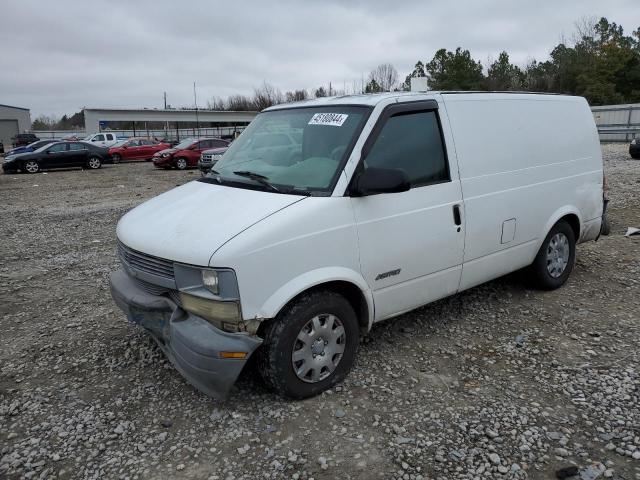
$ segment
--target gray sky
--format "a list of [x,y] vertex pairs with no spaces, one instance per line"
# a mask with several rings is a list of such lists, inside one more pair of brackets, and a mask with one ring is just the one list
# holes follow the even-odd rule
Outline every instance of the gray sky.
[[488,57],[495,58],[501,50],[508,50],[513,62],[523,65],[529,58],[544,59],[563,36],[571,37],[577,19],[603,16],[624,26],[626,34],[640,26],[639,0],[509,0],[381,1],[375,0],[239,1],[177,0],[133,1],[2,0],[0,8],[0,103],[30,108],[34,119],[41,114],[58,115],[75,113],[82,107],[161,107],[163,90],[172,106],[193,105],[193,81],[197,83],[199,106],[205,105],[207,99],[238,93],[249,94],[265,80],[283,91],[298,88],[310,89],[333,82],[335,89],[350,88],[379,63],[393,63],[403,80],[417,60],[429,61],[437,49],[464,47],[486,66]]

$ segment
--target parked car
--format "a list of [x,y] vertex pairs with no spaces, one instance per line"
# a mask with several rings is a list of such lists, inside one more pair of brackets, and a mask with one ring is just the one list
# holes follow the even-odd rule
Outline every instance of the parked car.
[[12,137],[12,145],[15,149],[15,147],[25,146],[37,141],[40,140],[35,134],[31,133],[20,133]]
[[2,167],[5,173],[14,173],[18,172],[35,173],[45,169],[79,167],[93,169],[99,169],[103,163],[112,163],[107,149],[85,142],[77,142],[63,141],[46,145],[33,152],[17,154],[5,157]]
[[229,142],[225,140],[217,138],[189,138],[184,140],[174,147],[163,150],[154,154],[153,158],[153,162],[156,167],[168,169],[175,168],[183,170],[190,167],[197,167],[200,156],[203,150],[214,148],[228,146]]
[[109,151],[114,163],[118,163],[123,160],[151,160],[154,154],[165,149],[170,148],[169,144],[143,138],[130,138],[132,139],[122,140],[110,147]]
[[640,159],[640,139],[638,139],[634,138],[631,142],[629,148],[629,152],[632,158],[636,159]]
[[4,154],[5,153],[4,150],[4,145],[2,141],[0,141],[0,154]]
[[219,148],[216,148],[203,151],[198,162],[198,167],[200,171],[203,176],[207,174],[214,167],[217,162],[228,149],[228,147],[223,147]]
[[28,145],[14,148],[6,152],[6,156],[19,154],[24,153],[32,152],[48,144],[56,142],[56,140],[48,139],[50,140],[39,140]]
[[[525,267],[530,281],[541,289],[557,289],[567,281],[575,262],[576,244],[599,238],[603,212],[603,165],[598,134],[589,105],[584,98],[558,95],[499,93],[396,93],[342,97],[271,107],[257,116],[216,165],[217,173],[185,184],[137,206],[120,219],[117,230],[122,269],[110,275],[112,296],[131,322],[146,328],[180,373],[201,392],[224,398],[250,356],[257,355],[257,366],[266,383],[277,392],[297,399],[319,394],[344,379],[353,364],[360,338],[373,324]],[[281,134],[297,141],[276,155],[263,157],[253,144],[259,137],[265,150],[280,142]]]
[[122,139],[117,138],[116,133],[102,132],[88,135],[83,139],[84,142],[88,142],[98,146],[105,147],[110,147],[112,146]]

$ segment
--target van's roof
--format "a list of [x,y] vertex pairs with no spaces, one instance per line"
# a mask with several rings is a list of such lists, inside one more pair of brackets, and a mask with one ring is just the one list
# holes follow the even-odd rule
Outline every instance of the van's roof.
[[342,95],[344,96],[323,97],[296,102],[279,104],[263,110],[268,111],[289,108],[340,105],[353,105],[374,106],[383,101],[392,98],[396,98],[410,101],[410,97],[421,97],[439,95],[456,95],[469,94],[495,97],[498,96],[515,95],[522,96],[548,96],[570,98],[581,98],[549,93],[541,93],[514,91],[491,92],[485,91],[415,91],[411,92],[390,92],[370,94]]

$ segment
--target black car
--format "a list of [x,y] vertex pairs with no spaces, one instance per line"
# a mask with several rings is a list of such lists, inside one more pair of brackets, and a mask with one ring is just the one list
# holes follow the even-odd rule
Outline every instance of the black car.
[[636,159],[640,159],[640,138],[636,139],[635,137],[631,142],[629,148],[629,152],[632,158]]
[[33,152],[6,156],[2,168],[5,173],[25,172],[30,173],[36,173],[44,169],[79,167],[93,169],[99,169],[103,163],[113,163],[107,148],[97,146],[84,142],[71,142],[65,141],[47,145]]
[[17,147],[28,145],[32,143],[40,140],[35,134],[31,133],[20,133],[12,137],[12,144],[14,148]]

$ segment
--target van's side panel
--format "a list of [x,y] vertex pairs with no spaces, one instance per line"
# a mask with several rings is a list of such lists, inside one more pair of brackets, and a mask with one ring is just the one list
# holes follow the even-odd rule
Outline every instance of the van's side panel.
[[444,94],[443,98],[447,107],[458,159],[466,216],[466,239],[461,289],[465,289],[530,264],[549,229],[560,216],[571,213],[579,218],[584,240],[590,238],[599,225],[602,209],[602,160],[597,131],[589,108],[585,100],[579,97],[515,94]]

